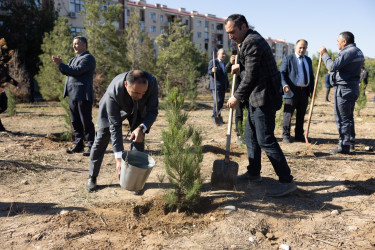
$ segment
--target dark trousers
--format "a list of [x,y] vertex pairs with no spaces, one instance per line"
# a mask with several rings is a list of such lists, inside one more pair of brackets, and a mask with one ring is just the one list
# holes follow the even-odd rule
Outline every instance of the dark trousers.
[[337,127],[339,134],[339,143],[338,148],[346,150],[349,150],[350,144],[354,144],[355,138],[355,132],[354,119],[353,115],[354,111],[355,103],[359,95],[359,90],[358,86],[348,87],[343,86],[339,85],[335,87],[334,100],[334,114]]
[[268,157],[281,183],[287,183],[292,181],[293,177],[284,155],[274,135],[276,109],[271,105],[266,105],[256,108],[249,105],[248,122],[247,120],[245,131],[245,140],[248,153],[249,165],[247,168],[250,175],[259,175],[261,170],[261,149],[263,149]]
[[[89,175],[92,177],[97,177],[99,173],[106,149],[109,143],[111,138],[111,134],[109,128],[99,128],[96,133],[95,140],[91,149],[90,156],[89,171]],[[131,143],[130,150],[135,150],[143,152],[144,150],[144,141],[140,143]]]
[[84,100],[79,101],[69,100],[69,106],[71,117],[71,121],[74,131],[75,139],[74,143],[77,145],[84,144],[84,139],[87,141],[88,147],[91,147],[94,141],[95,133],[95,129],[94,125],[92,121],[92,102]]
[[[221,116],[221,110],[223,106],[225,97],[225,91],[223,90],[217,90],[217,98],[218,112],[218,116]],[[214,102],[213,107],[213,113],[212,117],[216,117],[216,109],[215,94],[215,90],[212,90],[213,98]]]
[[329,101],[329,99],[328,99],[331,87],[327,87],[326,90],[326,99],[325,97],[326,101]]
[[247,100],[243,101],[240,101],[236,107],[235,120],[236,129],[237,135],[237,136],[241,135],[239,133],[239,126],[242,126],[243,120],[243,111],[246,107],[247,110],[249,107],[249,101]]
[[295,137],[304,137],[304,129],[303,131],[304,118],[308,104],[308,97],[306,94],[305,88],[297,87],[296,88],[293,98],[284,98],[284,106],[282,126],[283,126],[283,137],[288,138],[290,137],[291,120],[294,110],[296,110]]

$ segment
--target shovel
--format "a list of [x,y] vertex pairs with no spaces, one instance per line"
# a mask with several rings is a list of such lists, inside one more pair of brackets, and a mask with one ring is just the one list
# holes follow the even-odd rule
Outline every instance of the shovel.
[[313,93],[310,106],[309,114],[308,118],[307,127],[305,134],[305,141],[308,148],[308,154],[313,155],[315,155],[310,144],[308,140],[308,137],[311,120],[314,104],[316,91],[319,77],[320,68],[321,66],[322,56],[320,55],[318,64],[316,76],[314,86]]
[[[229,157],[230,151],[231,132],[232,126],[233,110],[234,109],[230,108],[229,114],[227,134],[226,147],[225,160],[215,160],[213,164],[213,169],[211,177],[211,185],[213,188],[229,190],[233,190],[236,184],[239,165],[236,162],[230,161]],[[233,79],[231,93],[232,97],[234,93],[234,87],[236,78],[236,74],[233,74]],[[236,51],[233,51],[232,55],[236,55],[235,64],[237,64],[237,58]]]
[[[218,113],[217,96],[217,91],[216,76],[216,72],[214,72],[214,83],[215,99],[215,106],[216,110],[215,115],[215,124],[217,125],[221,125],[221,121],[219,117],[218,118]],[[213,67],[216,67],[215,62],[215,51],[213,51]]]

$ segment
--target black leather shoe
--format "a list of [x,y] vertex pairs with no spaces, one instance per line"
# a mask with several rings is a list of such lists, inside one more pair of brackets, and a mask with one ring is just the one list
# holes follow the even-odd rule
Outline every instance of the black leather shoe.
[[350,152],[349,150],[345,150],[340,148],[333,148],[335,149],[330,149],[328,152],[332,154],[339,154],[337,153],[344,154],[349,154]]
[[89,192],[91,192],[95,191],[97,185],[96,184],[96,177],[90,177],[87,182],[86,186],[86,190]]
[[240,175],[237,177],[237,181],[241,182],[245,181],[254,182],[260,182],[262,181],[262,177],[259,175],[254,175],[256,176],[251,175],[247,172],[243,173],[245,174]]
[[305,138],[302,134],[302,136],[295,136],[295,141],[300,142],[305,142]]
[[83,156],[90,156],[91,148],[92,147],[88,147],[84,153],[83,151]]
[[66,151],[68,154],[79,153],[83,152],[84,148],[84,146],[82,145],[78,145],[78,144],[73,147],[74,148],[69,149]]

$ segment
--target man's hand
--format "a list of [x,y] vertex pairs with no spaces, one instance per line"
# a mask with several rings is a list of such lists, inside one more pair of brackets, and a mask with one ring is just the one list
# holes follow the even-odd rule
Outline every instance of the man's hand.
[[[142,125],[139,126],[133,131],[129,140],[131,140],[136,143],[143,142],[144,138],[144,133],[142,131]],[[134,140],[131,139],[135,138],[134,139]]]
[[56,56],[52,56],[52,59],[54,63],[58,66],[62,63],[62,60],[60,56],[54,57]]
[[326,53],[328,53],[325,47],[323,45],[319,50],[319,54],[322,55]]
[[212,70],[213,73],[216,73],[217,69],[217,67],[213,67]]
[[234,64],[233,66],[232,64],[231,71],[232,76],[234,74],[238,74],[239,72],[239,64]]
[[118,180],[120,180],[121,168],[121,158],[117,158],[115,159],[116,163],[116,173]]
[[228,101],[227,103],[227,107],[230,108],[235,108],[238,102],[238,101],[233,95]]
[[283,86],[283,89],[284,93],[289,93],[290,91],[290,87],[288,85],[284,85],[286,86]]
[[232,55],[230,58],[230,62],[232,65],[235,64],[235,59],[236,55]]

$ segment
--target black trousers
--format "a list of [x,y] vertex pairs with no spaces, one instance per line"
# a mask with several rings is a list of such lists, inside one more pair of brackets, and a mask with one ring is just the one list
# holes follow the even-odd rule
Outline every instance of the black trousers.
[[264,150],[270,161],[281,183],[288,183],[292,181],[293,177],[284,155],[274,135],[276,110],[273,106],[268,104],[257,108],[250,106],[249,108],[248,119],[245,130],[245,140],[247,148],[249,162],[249,166],[247,168],[250,175],[259,175],[261,170],[261,149]]
[[243,111],[246,107],[247,110],[249,107],[249,100],[243,100],[245,101],[240,101],[236,107],[235,120],[236,129],[237,135],[237,136],[241,135],[239,133],[239,126],[242,126],[243,122]]
[[296,89],[293,98],[284,98],[284,108],[282,125],[283,127],[283,138],[289,138],[290,134],[291,120],[294,110],[296,110],[295,136],[296,137],[300,137],[304,138],[304,131],[303,127],[304,123],[304,118],[308,104],[308,97],[306,93],[305,87],[296,87]]
[[92,102],[84,100],[76,101],[69,99],[69,106],[71,117],[71,122],[73,127],[75,138],[74,142],[76,145],[81,144],[83,145],[85,138],[88,147],[92,147],[94,141],[95,135],[95,129],[94,125],[92,121]]

